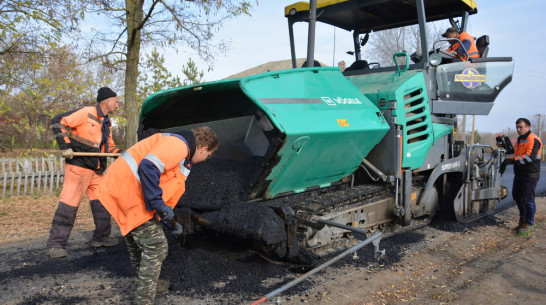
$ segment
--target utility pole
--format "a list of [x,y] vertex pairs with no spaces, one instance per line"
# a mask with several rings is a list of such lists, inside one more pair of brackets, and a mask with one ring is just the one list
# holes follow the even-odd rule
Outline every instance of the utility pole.
[[471,140],[471,144],[475,144],[475,115],[473,115],[472,118],[472,129]]
[[542,115],[540,114],[538,114],[538,128],[537,132],[538,134],[538,138],[541,139],[541,132],[542,128],[541,119]]
[[462,130],[462,136],[463,142],[466,144],[467,143],[466,138],[466,115],[463,115]]

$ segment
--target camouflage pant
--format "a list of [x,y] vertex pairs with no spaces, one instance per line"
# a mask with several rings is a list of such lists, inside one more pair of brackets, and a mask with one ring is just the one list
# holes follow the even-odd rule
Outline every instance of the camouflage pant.
[[168,244],[162,228],[158,220],[154,218],[134,229],[125,236],[126,243],[128,247],[131,261],[138,275],[137,284],[136,296],[135,300],[136,304],[154,304],[154,300],[156,292],[157,283],[160,273],[163,260],[166,258],[168,250]]

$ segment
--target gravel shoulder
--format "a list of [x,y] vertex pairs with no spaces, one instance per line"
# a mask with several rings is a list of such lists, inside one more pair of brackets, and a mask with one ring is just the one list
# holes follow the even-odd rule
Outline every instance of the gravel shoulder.
[[518,212],[516,206],[472,224],[461,226],[459,230],[444,231],[441,224],[434,224],[424,229],[427,233],[418,231],[411,234],[425,234],[424,240],[399,249],[401,253],[386,253],[386,255],[400,255],[400,260],[390,264],[375,264],[367,268],[345,266],[329,274],[331,281],[316,285],[315,289],[293,296],[288,304],[405,304],[546,304],[546,198],[537,198],[536,230],[530,234],[522,236],[514,233],[513,229],[517,224]]
[[[546,304],[546,253],[545,249],[546,197],[537,198],[536,229],[525,237],[514,233],[518,213],[516,206],[471,224],[437,223],[406,233],[383,238],[380,245],[386,250],[386,258],[376,263],[371,256],[371,246],[358,252],[360,258],[353,260],[350,256],[279,295],[283,304]],[[134,287],[134,273],[130,264],[126,247],[123,243],[111,248],[92,249],[89,245],[93,224],[88,202],[82,202],[68,248],[69,256],[65,259],[55,260],[45,257],[43,251],[58,198],[53,195],[38,198],[26,197],[3,198],[0,203],[0,304],[131,304]],[[199,236],[190,247],[183,247],[169,236],[169,255],[162,269],[162,276],[170,278],[173,283],[172,293],[157,296],[157,304],[250,304],[302,274],[294,272],[296,266],[269,260],[246,246],[212,236]],[[119,231],[114,223],[114,235],[119,236]]]

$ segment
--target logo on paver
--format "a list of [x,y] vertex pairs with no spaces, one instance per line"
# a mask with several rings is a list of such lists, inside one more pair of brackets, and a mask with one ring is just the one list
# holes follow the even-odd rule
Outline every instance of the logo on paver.
[[329,97],[321,97],[321,98],[327,105],[334,106],[338,104],[342,105],[351,104],[362,104],[362,102],[357,98],[347,98],[337,97],[333,98]]
[[337,104],[329,97],[321,97],[322,100],[328,105],[334,106]]
[[477,87],[479,83],[485,82],[486,80],[486,75],[482,75],[474,68],[467,68],[460,74],[456,74],[454,80],[455,82],[459,82],[465,87],[469,89],[472,89]]

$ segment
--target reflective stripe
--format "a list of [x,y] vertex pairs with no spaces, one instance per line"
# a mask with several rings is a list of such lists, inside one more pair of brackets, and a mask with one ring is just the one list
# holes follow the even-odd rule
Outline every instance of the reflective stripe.
[[61,133],[56,134],[53,136],[63,138],[65,137],[69,137],[70,136],[70,132],[63,132]]
[[124,151],[121,155],[120,157],[124,159],[128,164],[132,172],[140,184],[140,178],[138,174],[138,165],[136,161],[131,154],[126,151]]
[[98,118],[93,115],[94,114],[88,113],[88,118],[89,118],[95,121],[100,124],[102,124],[102,121]]
[[186,158],[182,160],[179,164],[181,174],[187,177],[190,173],[192,164],[190,159],[189,161],[190,153],[190,147],[186,139],[180,135],[179,134],[167,133],[163,133],[163,136],[174,136],[180,139],[186,144],[188,151]]
[[193,165],[187,159],[183,159],[179,164],[181,174],[187,177],[190,173],[191,169],[191,165]]
[[163,162],[156,156],[152,154],[147,154],[144,158],[149,160],[150,161],[159,169],[160,173],[163,173],[165,169],[165,166]]
[[52,124],[51,127],[52,128],[66,129],[70,129],[69,128],[65,126],[60,124],[61,123],[54,123],[56,124]]
[[97,143],[84,138],[79,136],[75,134],[70,132],[69,137],[77,141],[92,147],[99,148],[100,143]]
[[525,160],[529,163],[533,162],[532,161],[532,159],[526,154],[525,154],[522,156],[524,160]]
[[473,53],[468,53],[469,56],[476,55],[480,54],[478,53],[480,52],[471,52]]

